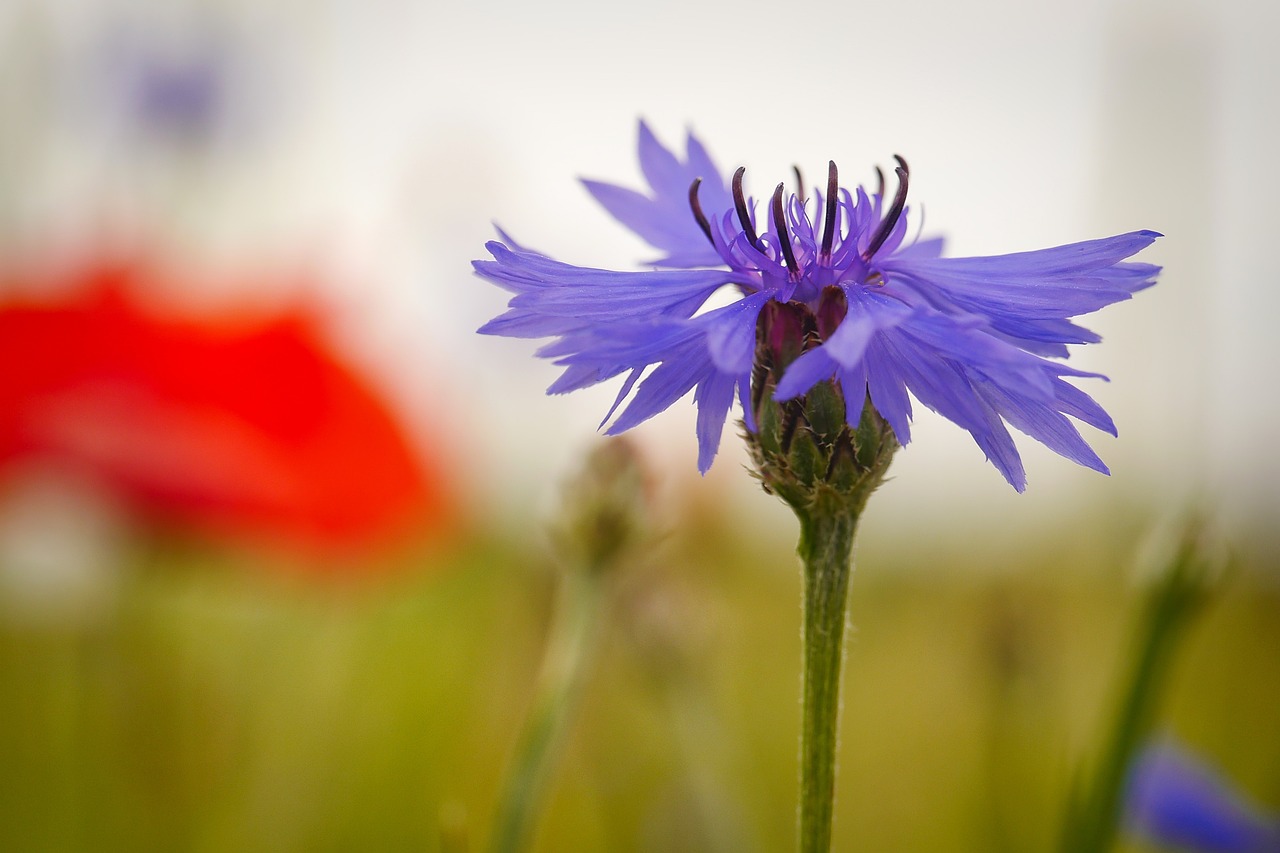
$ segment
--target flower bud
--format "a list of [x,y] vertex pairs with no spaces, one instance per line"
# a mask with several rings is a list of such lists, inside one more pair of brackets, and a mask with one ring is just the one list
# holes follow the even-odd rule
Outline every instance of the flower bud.
[[650,490],[640,457],[633,444],[625,439],[612,438],[597,447],[588,455],[582,468],[565,483],[560,514],[552,525],[552,536],[558,552],[568,566],[595,572],[606,570],[621,560],[627,552],[643,541],[650,527]]

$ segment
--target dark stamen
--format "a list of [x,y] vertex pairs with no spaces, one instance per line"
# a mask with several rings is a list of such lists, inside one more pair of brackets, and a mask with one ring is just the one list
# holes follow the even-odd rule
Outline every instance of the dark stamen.
[[710,224],[701,207],[698,197],[698,192],[702,179],[696,178],[691,185],[689,191],[689,201],[694,217],[702,231],[714,248],[716,243],[713,238]]
[[745,172],[745,166],[737,168],[732,180],[732,192],[738,217],[745,233],[751,245],[759,249],[759,240],[751,220],[750,215],[743,192],[742,185],[743,176]]
[[797,186],[797,195],[802,205],[805,201],[805,186],[802,174],[798,165],[793,165],[793,170]]
[[909,171],[906,161],[896,154],[895,159],[899,165],[895,170],[899,182],[897,191],[890,207],[882,219],[867,248],[862,254],[863,260],[868,263],[887,239],[895,226],[904,208],[908,187]]
[[775,228],[779,239],[780,247],[789,270],[793,275],[798,274],[798,269],[787,227],[783,202],[784,184],[779,182],[773,196],[772,203],[772,210]]
[[821,256],[825,258],[830,257],[837,225],[837,211],[838,179],[836,163],[829,161],[829,169],[827,191],[825,202],[825,214],[824,229],[821,250]]
[[875,195],[882,198],[885,190],[885,177],[882,169],[876,165],[875,170],[877,177],[877,189]]

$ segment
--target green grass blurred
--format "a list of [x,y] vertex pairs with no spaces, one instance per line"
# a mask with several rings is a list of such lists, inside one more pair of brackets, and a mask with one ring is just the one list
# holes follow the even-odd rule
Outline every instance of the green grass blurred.
[[[376,581],[311,583],[295,575],[260,570],[247,558],[171,542],[138,547],[110,605],[77,625],[9,618],[0,625],[0,850],[454,850],[482,848],[500,777],[528,701],[551,606],[554,576],[537,534],[483,532],[447,556],[409,557],[401,571]],[[1144,522],[1136,512],[1109,519],[1068,519],[1060,533],[1030,535],[997,549],[971,541],[894,540],[868,529],[854,578],[836,825],[836,849],[1022,852],[1051,849],[1074,764],[1096,746],[1140,595],[1131,565]],[[692,506],[650,558],[619,579],[617,604],[567,743],[537,835],[537,850],[772,851],[793,849],[799,705],[799,576],[786,540],[759,534],[706,507]],[[1274,567],[1255,560],[1236,571],[1194,630],[1174,672],[1161,724],[1206,755],[1260,802],[1280,806],[1280,596]],[[779,525],[793,523],[780,505]]]

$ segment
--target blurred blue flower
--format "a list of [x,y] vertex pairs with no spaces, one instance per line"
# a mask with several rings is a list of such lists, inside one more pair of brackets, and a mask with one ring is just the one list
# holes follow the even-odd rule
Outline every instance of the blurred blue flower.
[[1126,820],[1130,828],[1158,844],[1197,853],[1280,853],[1280,816],[1265,813],[1249,801],[1218,774],[1184,749],[1170,742],[1159,742],[1147,748],[1131,768],[1126,795]]
[[226,91],[225,54],[217,52],[212,45],[200,45],[200,51],[183,56],[168,57],[158,53],[151,54],[139,53],[132,57],[134,64],[124,71],[133,77],[128,94],[135,117],[141,125],[180,134],[196,136],[209,134],[225,105]]
[[[614,217],[664,253],[651,271],[619,272],[573,266],[520,246],[505,234],[487,245],[494,259],[474,262],[480,276],[514,293],[506,312],[481,328],[483,334],[556,339],[537,352],[565,369],[548,393],[567,392],[627,374],[607,421],[638,384],[635,395],[607,431],[611,435],[632,428],[694,390],[701,472],[712,464],[732,401],[739,398],[748,430],[757,429],[750,394],[759,314],[769,301],[798,303],[814,316],[814,326],[793,344],[804,351],[789,367],[776,388],[776,401],[798,398],[820,381],[835,380],[843,392],[848,423],[856,425],[867,397],[904,445],[910,440],[911,396],[970,432],[987,457],[1019,492],[1025,487],[1024,469],[1005,422],[1079,464],[1106,473],[1108,469],[1081,437],[1068,416],[1115,435],[1115,427],[1103,408],[1063,378],[1095,376],[1047,359],[1068,357],[1067,345],[1097,342],[1100,337],[1069,320],[1121,300],[1154,283],[1156,265],[1122,262],[1161,235],[1146,230],[1051,249],[993,257],[942,258],[942,239],[907,239],[908,165],[898,157],[896,194],[887,197],[882,174],[876,191],[841,189],[833,162],[824,192],[789,194],[779,183],[761,220],[742,187],[743,168],[727,184],[700,141],[689,135],[684,160],[662,145],[642,121],[639,127],[639,159],[651,193],[585,180],[586,188]],[[712,295],[730,285],[740,297],[729,305],[698,313]]]
[[87,111],[129,147],[130,160],[145,163],[172,151],[230,151],[280,117],[270,104],[279,81],[272,68],[276,62],[265,33],[254,31],[247,18],[214,10],[189,9],[155,19],[122,13],[109,18],[94,36],[93,49],[80,59],[79,72]]

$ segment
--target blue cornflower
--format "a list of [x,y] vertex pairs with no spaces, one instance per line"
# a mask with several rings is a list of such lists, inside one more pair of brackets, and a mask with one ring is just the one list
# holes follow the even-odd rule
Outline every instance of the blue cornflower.
[[1221,776],[1179,745],[1166,740],[1149,746],[1130,769],[1125,810],[1128,827],[1156,843],[1198,853],[1280,853],[1280,816],[1264,811],[1249,801]]
[[[622,272],[572,266],[520,246],[503,233],[486,245],[494,259],[474,262],[480,276],[514,293],[506,312],[481,328],[483,334],[555,339],[537,352],[565,369],[547,392],[565,393],[625,374],[622,387],[604,422],[636,391],[606,433],[618,434],[661,412],[692,390],[698,411],[699,470],[709,470],[735,396],[742,406],[745,427],[755,434],[765,385],[752,373],[768,349],[779,371],[767,384],[777,405],[799,399],[820,383],[833,382],[842,395],[848,425],[857,425],[867,400],[903,445],[910,440],[911,397],[964,428],[1017,491],[1026,487],[1023,467],[1006,422],[1081,465],[1106,473],[1108,469],[1078,433],[1068,416],[1115,435],[1114,422],[1098,404],[1063,377],[1098,377],[1049,359],[1068,357],[1067,345],[1098,342],[1098,335],[1070,321],[1153,285],[1158,266],[1122,262],[1161,236],[1148,230],[1033,252],[990,257],[942,258],[942,239],[907,239],[908,166],[897,157],[897,190],[887,197],[882,173],[876,191],[842,189],[831,162],[825,192],[791,194],[779,183],[761,217],[743,189],[743,167],[726,183],[702,144],[690,133],[684,159],[664,147],[642,121],[639,127],[639,159],[650,193],[587,180],[586,188],[614,217],[665,254],[648,271]],[[726,306],[699,312],[713,293],[733,286],[740,298]]]

